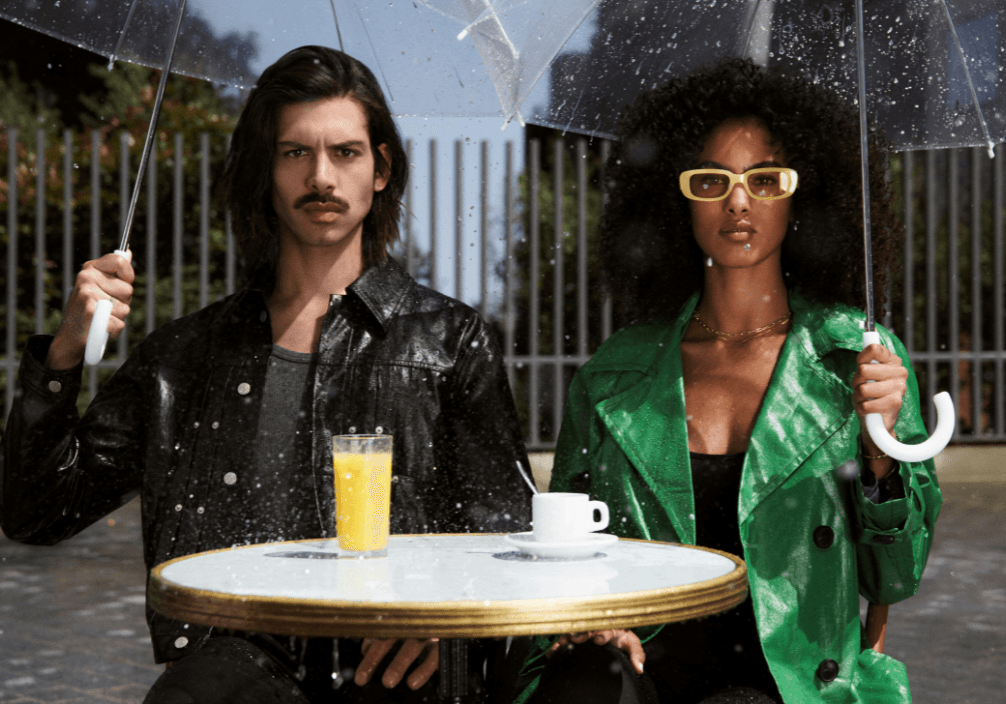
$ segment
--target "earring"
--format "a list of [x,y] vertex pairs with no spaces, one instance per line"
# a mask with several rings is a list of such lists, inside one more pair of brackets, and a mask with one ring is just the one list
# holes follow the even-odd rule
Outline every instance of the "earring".
[[713,261],[711,257],[707,257],[706,264],[707,267],[712,267],[713,263]]

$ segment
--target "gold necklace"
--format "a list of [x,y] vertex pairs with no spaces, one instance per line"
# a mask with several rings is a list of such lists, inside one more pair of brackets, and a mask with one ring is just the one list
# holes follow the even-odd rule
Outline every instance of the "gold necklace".
[[718,338],[722,340],[728,341],[734,338],[743,337],[751,337],[768,332],[775,328],[788,323],[793,317],[792,311],[790,311],[784,316],[766,325],[751,330],[734,333],[729,333],[716,330],[712,328],[708,325],[700,318],[696,308],[693,312],[693,318],[704,328]]

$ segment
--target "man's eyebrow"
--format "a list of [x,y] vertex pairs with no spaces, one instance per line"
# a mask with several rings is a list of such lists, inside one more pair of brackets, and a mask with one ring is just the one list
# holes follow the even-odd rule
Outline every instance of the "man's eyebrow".
[[[362,147],[367,144],[362,140],[350,140],[348,141],[330,145],[326,148],[333,149],[339,149],[351,147]],[[306,145],[294,140],[282,140],[277,143],[279,147],[302,148],[310,148]]]
[[[774,159],[770,159],[745,167],[744,171],[746,171],[757,168],[782,167],[783,165]],[[730,169],[719,163],[711,160],[707,160],[700,163],[693,168],[715,168],[730,171]]]

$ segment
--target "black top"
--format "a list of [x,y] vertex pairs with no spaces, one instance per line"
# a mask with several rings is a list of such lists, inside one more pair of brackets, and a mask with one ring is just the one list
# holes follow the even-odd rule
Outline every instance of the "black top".
[[[702,619],[667,625],[645,645],[647,656],[646,671],[653,680],[662,702],[697,702],[728,686],[751,686],[782,701],[767,665],[761,646],[751,601],[749,597],[739,606],[726,612]],[[744,454],[714,455],[690,453],[695,502],[696,544],[744,557],[738,522],[738,504]]]

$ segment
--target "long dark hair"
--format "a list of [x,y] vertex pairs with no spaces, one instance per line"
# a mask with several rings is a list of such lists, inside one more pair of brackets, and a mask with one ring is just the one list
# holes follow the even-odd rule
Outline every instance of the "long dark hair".
[[[709,133],[727,119],[756,118],[784,151],[789,165],[799,173],[799,188],[792,197],[793,222],[782,245],[782,269],[786,285],[823,304],[840,302],[861,308],[865,307],[862,223],[860,142],[857,112],[839,96],[822,86],[756,66],[750,60],[728,59],[641,95],[622,117],[608,166],[610,197],[601,222],[601,256],[604,280],[626,322],[674,318],[686,298],[703,286],[703,256],[693,236],[689,203],[678,187],[678,174],[692,167]],[[894,215],[885,176],[886,146],[880,134],[872,133],[869,140],[871,211],[876,315],[882,315],[888,270],[895,270],[904,228]]]
[[[357,101],[365,110],[376,173],[389,177],[387,187],[374,194],[371,210],[363,220],[363,255],[365,267],[382,262],[387,258],[388,248],[399,239],[398,221],[403,207],[401,201],[408,179],[406,157],[400,136],[376,78],[364,64],[342,52],[321,46],[304,46],[289,52],[264,71],[252,92],[235,128],[220,186],[224,200],[233,217],[233,228],[242,251],[243,267],[246,278],[266,288],[273,286],[279,251],[275,212],[272,205],[272,170],[276,149],[278,114],[280,107],[294,103],[348,96]],[[386,144],[390,157],[390,165],[377,147]]]

